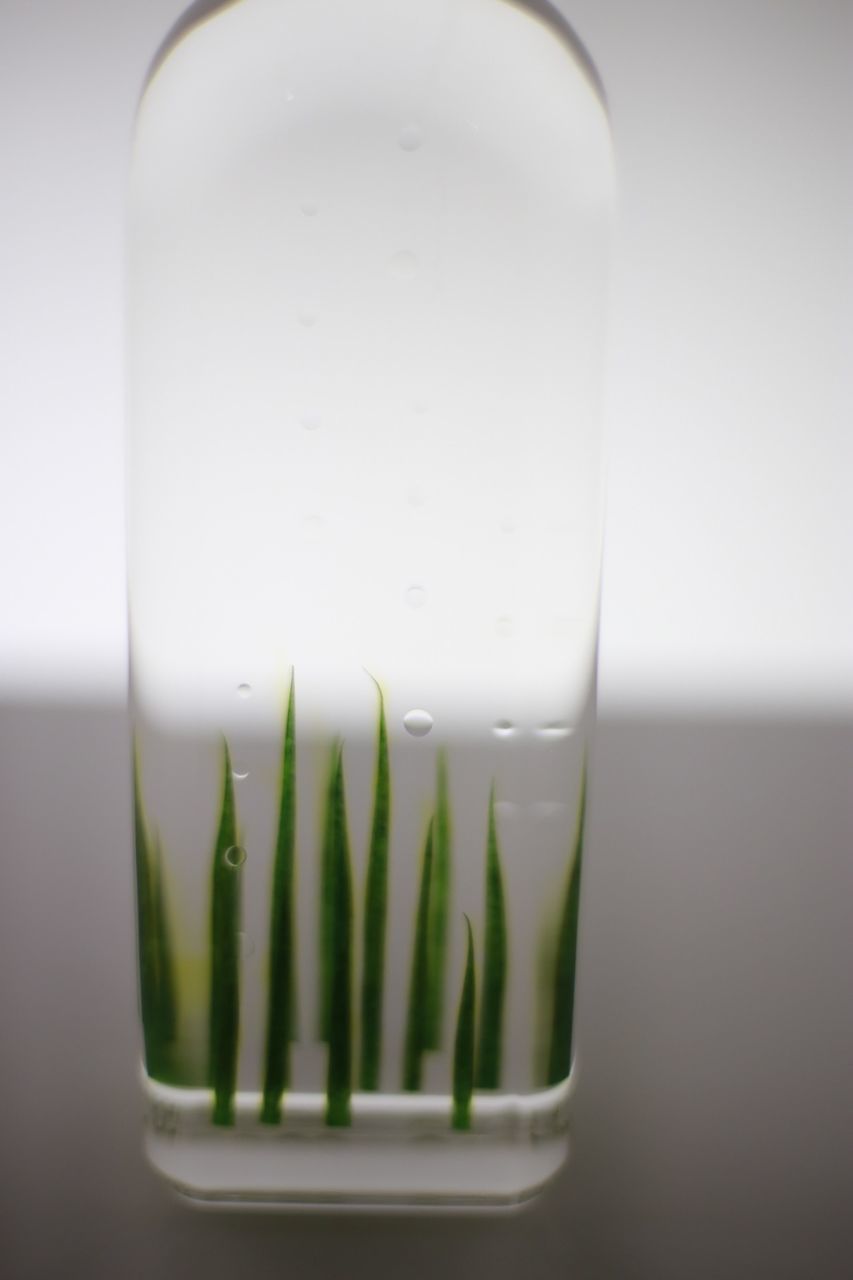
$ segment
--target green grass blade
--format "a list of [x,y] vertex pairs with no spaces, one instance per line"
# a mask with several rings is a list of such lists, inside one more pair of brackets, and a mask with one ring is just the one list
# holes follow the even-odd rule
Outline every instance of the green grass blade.
[[429,910],[429,949],[426,1040],[424,1048],[438,1050],[441,1046],[448,949],[448,924],[450,904],[451,866],[451,825],[446,758],[443,751],[438,755],[436,807],[434,829],[434,847]]
[[212,856],[210,937],[211,963],[209,1030],[209,1083],[214,1093],[213,1124],[230,1126],[234,1121],[234,1097],[236,1086],[239,1022],[239,937],[241,902],[241,867],[230,862],[226,853],[238,845],[231,762],[228,746],[223,744],[223,779],[220,818]]
[[336,789],[340,745],[337,741],[332,746],[325,797],[324,822],[321,852],[318,934],[319,941],[318,970],[319,981],[318,1000],[318,1038],[328,1043],[330,1024],[330,1005],[333,963],[333,922],[334,918]]
[[360,1086],[363,1091],[376,1091],[379,1087],[381,1052],[388,881],[388,862],[391,794],[388,739],[383,696],[380,689],[373,811],[365,890],[361,1016]]
[[279,811],[273,875],[270,936],[266,1046],[261,1121],[275,1125],[281,1121],[281,1098],[290,1081],[290,1042],[294,1037],[296,1022],[295,921],[296,762],[295,753],[295,677],[291,672],[282,752]]
[[580,888],[586,807],[586,761],[584,761],[581,778],[577,825],[573,852],[568,874],[559,928],[553,978],[553,1007],[547,1081],[551,1085],[559,1083],[569,1075],[571,1065]]
[[152,873],[152,910],[156,957],[156,1020],[162,1053],[174,1043],[177,1032],[177,1006],[175,978],[167,900],[164,876],[162,847],[158,835],[153,842]]
[[476,987],[474,945],[470,920],[465,916],[467,931],[467,955],[462,990],[458,1009],[453,1062],[453,1097],[452,1128],[459,1130],[468,1130],[471,1126],[471,1106],[474,1072]]
[[156,1077],[159,1070],[159,1042],[156,1013],[157,1003],[157,951],[154,924],[154,910],[151,857],[141,794],[138,754],[134,744],[133,757],[134,838],[136,882],[137,938],[139,969],[139,994],[146,1069],[149,1075]]
[[476,1087],[483,1089],[494,1089],[500,1086],[507,961],[507,946],[504,892],[496,825],[494,785],[490,794],[486,866],[484,951],[483,979],[476,1075]]
[[536,943],[533,1012],[532,1025],[533,1030],[531,1067],[533,1087],[542,1088],[548,1085],[549,1064],[551,1048],[554,994],[554,977],[557,949],[557,939],[562,911],[562,902],[553,900],[555,895],[551,895],[539,923]]
[[422,1060],[428,1037],[429,952],[429,929],[430,895],[434,846],[434,821],[430,819],[422,859],[420,886],[415,921],[415,932],[412,956],[408,1011],[404,1050],[403,1077],[403,1090],[418,1091],[422,1088]]
[[162,853],[159,837],[149,835],[143,807],[137,753],[134,745],[133,768],[135,859],[136,865],[140,1001],[144,1041],[146,1071],[150,1077],[166,1083],[182,1083],[183,1074],[177,1062],[176,1052],[178,1028],[176,982]]
[[352,883],[344,782],[343,755],[339,750],[334,787],[332,929],[332,966],[329,997],[327,1095],[326,1123],[331,1126],[345,1126],[350,1124],[350,1103],[352,1083],[352,934],[353,930]]

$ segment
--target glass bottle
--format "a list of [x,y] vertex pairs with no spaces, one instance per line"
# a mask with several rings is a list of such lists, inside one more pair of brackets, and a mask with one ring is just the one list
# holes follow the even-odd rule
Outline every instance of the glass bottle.
[[599,398],[613,178],[608,122],[592,72],[568,31],[546,6],[495,0],[244,0],[218,9],[183,32],[153,73],[140,106],[132,167],[129,238],[129,573],[138,929],[149,1158],[178,1190],[196,1199],[237,1202],[512,1203],[529,1196],[558,1169],[566,1154],[579,889],[595,674],[602,508]]

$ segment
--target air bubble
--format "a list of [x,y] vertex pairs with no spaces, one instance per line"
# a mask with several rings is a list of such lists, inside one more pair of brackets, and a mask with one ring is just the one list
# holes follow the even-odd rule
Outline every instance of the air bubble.
[[228,867],[235,869],[242,867],[246,860],[247,854],[244,847],[234,845],[225,850],[224,860]]
[[415,737],[424,737],[431,731],[434,722],[431,714],[422,709],[413,709],[403,717],[403,725],[407,732]]
[[300,207],[301,212],[307,217],[312,218],[317,215],[319,208],[317,202],[310,200],[305,200],[301,202]]
[[401,149],[407,152],[413,152],[419,149],[423,143],[423,136],[421,131],[415,124],[410,124],[403,128],[398,135],[398,142]]
[[405,281],[410,280],[416,275],[418,268],[418,261],[415,255],[409,251],[399,251],[390,260],[390,268],[392,273],[398,280]]
[[301,310],[298,314],[298,320],[301,325],[306,328],[312,328],[318,323],[319,317],[316,311],[307,308]]
[[242,767],[242,765],[239,766],[235,765],[232,769],[232,775],[235,780],[242,781],[248,778],[249,774],[249,770]]
[[516,731],[516,726],[508,720],[498,720],[493,727],[493,731],[496,737],[503,739],[511,737]]
[[511,516],[507,516],[502,518],[499,525],[500,532],[506,535],[510,535],[515,533],[517,528],[515,520]]
[[551,722],[540,727],[537,732],[539,737],[548,740],[558,740],[568,738],[573,732],[573,728],[565,722]]
[[411,585],[406,592],[406,599],[409,606],[413,609],[420,609],[426,604],[426,591],[424,587],[419,585]]
[[321,427],[321,419],[318,413],[310,412],[303,415],[300,420],[301,425],[303,429],[309,432],[315,432]]
[[250,684],[246,683],[242,683],[237,686],[237,692],[240,697],[247,698],[251,695],[252,691]]

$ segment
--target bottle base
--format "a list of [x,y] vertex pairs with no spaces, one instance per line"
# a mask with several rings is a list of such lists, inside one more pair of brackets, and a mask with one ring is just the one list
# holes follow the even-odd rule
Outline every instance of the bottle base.
[[471,1210],[516,1207],[533,1198],[556,1175],[569,1154],[568,1120],[574,1073],[559,1085],[528,1096],[476,1094],[472,1105],[470,1130],[460,1132],[451,1128],[451,1100],[444,1095],[354,1094],[351,1102],[352,1122],[348,1128],[326,1126],[325,1097],[321,1094],[286,1094],[281,1125],[267,1125],[259,1122],[261,1098],[256,1092],[237,1094],[233,1126],[213,1126],[209,1090],[175,1088],[144,1077],[147,1106],[145,1147],[150,1163],[181,1197],[201,1207],[342,1210],[375,1209]]

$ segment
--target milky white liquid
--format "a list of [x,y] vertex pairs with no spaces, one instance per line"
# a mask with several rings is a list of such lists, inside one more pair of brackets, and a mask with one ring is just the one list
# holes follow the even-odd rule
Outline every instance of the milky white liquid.
[[[497,1187],[484,1134],[445,1135],[417,1176],[406,1145],[372,1147],[368,1120],[343,1134],[309,1122],[301,1166],[281,1133],[250,1131],[263,1060],[270,898],[284,706],[292,669],[297,693],[298,1042],[293,1046],[293,1091],[321,1117],[327,1047],[317,1039],[318,852],[330,745],[343,739],[355,906],[356,995],[375,759],[378,680],[384,693],[390,743],[392,803],[382,1081],[389,1126],[411,1133],[413,1094],[398,1104],[420,854],[434,800],[437,751],[447,753],[453,824],[453,871],[443,1047],[426,1058],[424,1108],[448,1104],[456,1011],[465,957],[463,911],[482,947],[485,845],[490,787],[494,784],[507,913],[508,961],[501,1092],[482,1106],[539,1092],[547,1007],[542,964],[564,890],[592,712],[601,524],[599,408],[604,292],[612,187],[610,143],[602,105],[571,47],[552,26],[503,0],[243,0],[190,31],[157,70],[142,101],[131,177],[129,320],[132,698],[145,814],[161,838],[176,968],[182,1089],[154,1087],[153,1159],[179,1186],[209,1196],[346,1199],[366,1177],[374,1196],[413,1198],[514,1198],[546,1178],[563,1156],[564,1138],[532,1146],[528,1121]],[[234,1132],[205,1131],[210,864],[220,801],[223,734],[231,750],[243,865],[239,1120]],[[334,1141],[345,1145],[351,1168],[334,1159]]]

